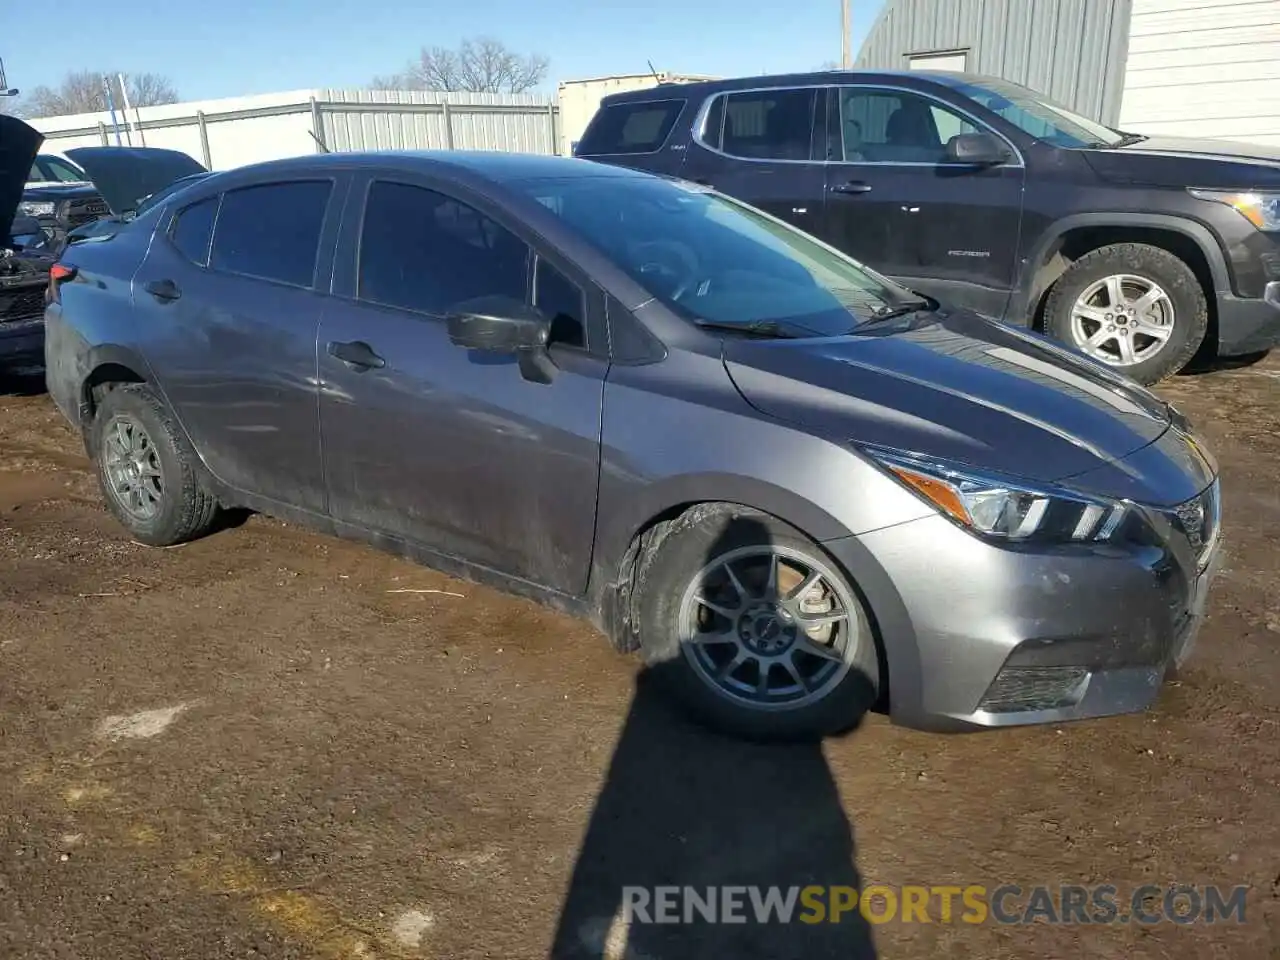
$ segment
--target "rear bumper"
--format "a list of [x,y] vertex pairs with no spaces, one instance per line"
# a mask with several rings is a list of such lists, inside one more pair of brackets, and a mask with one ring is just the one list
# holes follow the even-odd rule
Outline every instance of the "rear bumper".
[[1202,575],[1170,561],[1169,552],[1156,547],[1139,551],[1025,552],[985,544],[939,516],[824,544],[856,577],[875,618],[887,662],[891,717],[896,724],[928,730],[957,731],[1072,721],[1141,711],[1153,703],[1166,677],[1185,661],[1203,623],[1208,592],[1221,556],[1220,544]]
[[1218,336],[1218,354],[1225,357],[1237,356],[1267,350],[1280,344],[1280,281],[1272,281],[1266,285],[1263,297],[1258,299],[1244,298],[1220,294],[1217,298]]

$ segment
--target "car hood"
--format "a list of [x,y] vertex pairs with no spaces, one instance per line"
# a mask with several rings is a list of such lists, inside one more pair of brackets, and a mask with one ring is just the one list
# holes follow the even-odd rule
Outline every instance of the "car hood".
[[927,313],[865,325],[850,336],[817,340],[771,340],[725,337],[723,357],[728,373],[746,401],[763,413],[841,441],[887,446],[1044,482],[1055,482],[1093,470],[1127,456],[1157,440],[1168,429],[1174,411],[1150,391],[1039,336],[958,310]]
[[1264,145],[1207,139],[1153,136],[1134,144],[1114,149],[1084,151],[1085,159],[1100,177],[1117,183],[1140,183],[1163,186],[1227,188],[1280,187],[1280,149]]
[[10,229],[26,186],[26,182],[44,139],[42,134],[20,119],[0,114],[0,245],[7,244],[10,238]]
[[207,172],[205,167],[184,152],[164,148],[109,146],[105,147],[85,147],[66,150],[66,156],[86,172],[113,213],[118,216],[136,209],[140,201],[178,179],[194,173]]

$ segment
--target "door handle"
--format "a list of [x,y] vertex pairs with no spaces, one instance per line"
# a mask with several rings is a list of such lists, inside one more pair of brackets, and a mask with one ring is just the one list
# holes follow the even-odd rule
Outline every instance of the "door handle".
[[843,184],[836,185],[831,188],[833,192],[848,194],[863,194],[871,191],[873,186],[861,181],[850,181]]
[[155,298],[162,301],[173,301],[181,298],[181,290],[172,279],[159,279],[150,281],[144,284],[144,290]]
[[330,342],[327,346],[327,353],[346,364],[350,369],[358,369],[381,368],[385,367],[385,360],[377,354],[373,350],[368,344],[362,341]]

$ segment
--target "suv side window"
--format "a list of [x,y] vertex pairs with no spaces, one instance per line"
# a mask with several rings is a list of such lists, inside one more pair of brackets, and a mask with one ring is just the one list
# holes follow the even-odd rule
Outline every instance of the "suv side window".
[[230,190],[224,194],[217,218],[209,261],[211,269],[303,287],[313,286],[322,226],[333,186],[331,179],[262,184]]
[[181,210],[174,216],[169,229],[169,239],[181,254],[193,263],[203,267],[208,265],[210,247],[221,196],[216,195],[197,202]]
[[524,241],[472,207],[430,189],[396,182],[376,180],[371,184],[367,196],[359,250],[357,297],[368,302],[438,316],[463,301],[486,295],[506,295],[526,303],[528,294],[529,250]]
[[718,94],[710,105],[702,136],[702,143],[726,154],[747,159],[796,160],[812,160],[819,88],[802,88],[752,91]]
[[661,149],[674,127],[685,104],[684,99],[618,103],[599,110],[584,133],[576,151],[577,156],[598,155],[628,155],[652,153]]
[[839,124],[832,133],[831,158],[853,162],[946,163],[946,146],[951,137],[963,133],[979,132],[979,128],[962,115],[927,97],[903,91],[853,87],[841,87],[838,94]]

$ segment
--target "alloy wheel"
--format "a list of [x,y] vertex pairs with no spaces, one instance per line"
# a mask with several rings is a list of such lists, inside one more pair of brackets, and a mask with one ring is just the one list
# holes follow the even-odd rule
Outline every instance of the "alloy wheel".
[[103,446],[104,466],[110,492],[119,505],[131,516],[140,521],[151,521],[159,513],[163,505],[164,487],[159,455],[154,443],[142,423],[132,416],[122,414],[115,417],[107,430]]
[[800,551],[780,545],[737,548],[712,560],[693,578],[682,599],[679,619],[681,648],[700,679],[720,696],[759,710],[788,710],[814,703],[830,693],[847,676],[860,642],[866,642],[861,634],[856,603],[842,579],[819,560]]
[[1135,275],[1117,274],[1098,280],[1084,290],[1073,305],[1071,316],[1071,332],[1077,347],[1094,358],[1113,366],[1128,367],[1150,360],[1164,348],[1173,333],[1175,317],[1172,301],[1163,288],[1148,278]]

